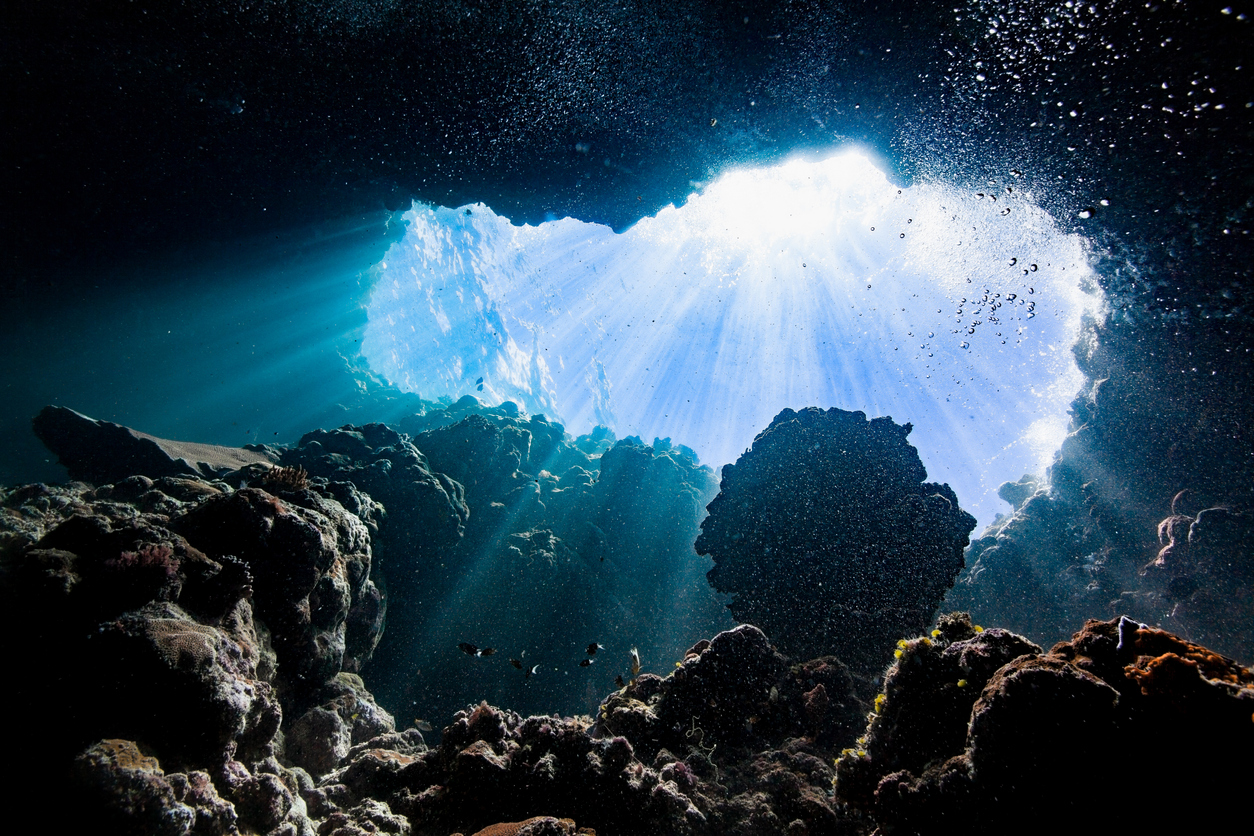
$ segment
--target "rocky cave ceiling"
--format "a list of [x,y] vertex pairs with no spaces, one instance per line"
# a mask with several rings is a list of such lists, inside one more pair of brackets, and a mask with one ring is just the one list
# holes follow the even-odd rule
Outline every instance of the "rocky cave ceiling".
[[1188,282],[1196,298],[1152,293],[1129,303],[1158,309],[1210,305],[1230,311],[1240,301],[1219,297],[1248,251],[1250,71],[1241,66],[1251,30],[1242,5],[1116,2],[934,3],[900,0],[875,6],[820,2],[401,2],[397,0],[148,4],[127,0],[90,4],[56,1],[5,9],[2,67],[8,88],[5,185],[10,264],[40,265],[59,255],[127,252],[405,205],[413,198],[447,206],[480,201],[519,223],[569,215],[622,229],[684,196],[729,167],[857,142],[873,150],[896,178],[936,177],[976,190],[1008,180],[1033,191],[1044,206],[1106,246],[1156,250],[1144,259],[1187,261]]

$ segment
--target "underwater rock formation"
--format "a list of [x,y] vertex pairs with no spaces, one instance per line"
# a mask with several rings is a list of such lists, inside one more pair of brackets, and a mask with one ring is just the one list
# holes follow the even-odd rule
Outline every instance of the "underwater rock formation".
[[[938,822],[975,833],[1009,832],[1028,814],[1053,824],[1080,813],[1103,824],[1165,820],[1158,806],[1128,812],[1150,769],[1179,795],[1178,809],[1193,814],[1191,799],[1215,791],[1228,798],[1243,790],[1249,772],[1221,766],[1253,743],[1254,673],[1202,647],[1126,619],[1090,624],[1049,653],[1004,629],[979,630],[962,614],[943,617],[929,637],[902,639],[879,698],[833,656],[790,664],[754,626],[743,625],[693,645],[666,677],[640,672],[604,700],[596,717],[522,716],[482,702],[455,713],[432,748],[417,727],[398,730],[357,675],[334,668],[340,634],[325,621],[321,602],[336,601],[332,623],[345,624],[353,592],[319,578],[348,579],[368,568],[361,545],[367,526],[335,502],[321,477],[283,496],[194,480],[130,478],[113,486],[28,486],[0,493],[0,610],[14,636],[8,705],[17,717],[50,717],[46,723],[16,723],[12,743],[26,760],[9,788],[35,794],[52,782],[77,798],[58,822],[73,832],[231,836],[519,834],[620,834],[669,833],[699,836],[933,831]],[[1096,764],[1106,765],[1101,795],[1071,790]],[[531,555],[561,552],[557,538],[534,531],[527,542]],[[279,558],[297,573],[290,587],[268,578]],[[628,442],[623,455],[647,469],[658,461]],[[308,620],[289,618],[295,601],[307,601]]]
[[[714,493],[713,474],[686,449],[660,440],[652,447],[627,438],[592,459],[561,428],[541,416],[522,416],[511,403],[486,408],[469,395],[458,402],[402,421],[413,437],[379,424],[307,433],[296,447],[281,452],[282,463],[336,483],[350,482],[383,507],[364,516],[377,524],[374,555],[389,595],[388,628],[365,675],[381,702],[399,712],[418,704],[438,716],[458,709],[468,693],[534,711],[593,706],[618,672],[602,656],[600,665],[576,668],[590,639],[602,639],[621,662],[629,645],[638,643],[647,660],[674,659],[697,637],[729,624],[700,575],[706,566],[690,552],[702,510]],[[493,660],[468,657],[456,648],[466,639],[503,650]],[[526,659],[526,671],[540,664],[539,680],[507,665],[508,658]],[[660,622],[652,614],[672,610],[675,615]],[[554,675],[574,668],[577,679]]]
[[[1001,624],[1045,645],[1064,639],[1075,624],[1088,617],[1127,614],[1216,649],[1246,663],[1254,661],[1254,580],[1247,549],[1254,500],[1254,460],[1249,456],[1244,402],[1235,402],[1229,393],[1244,390],[1234,377],[1249,371],[1233,362],[1226,346],[1193,339],[1187,329],[1165,328],[1147,337],[1125,323],[1111,322],[1087,334],[1074,349],[1077,361],[1091,383],[1073,402],[1069,433],[1045,479],[1004,484],[999,492],[1015,509],[970,544],[966,569],[946,599],[946,606],[970,611],[979,620]],[[1163,545],[1170,549],[1158,560]]]
[[[667,678],[646,673],[605,700],[598,719],[519,715],[484,703],[457,713],[437,748],[428,750],[415,730],[387,736],[355,748],[342,768],[324,777],[316,792],[346,806],[374,797],[408,818],[416,834],[470,833],[505,820],[520,820],[536,814],[566,817],[599,833],[754,834],[828,832],[840,818],[830,793],[832,747],[853,737],[866,708],[851,691],[852,680],[834,659],[790,667],[756,628],[745,625],[700,642]],[[811,707],[818,692],[832,695],[819,717]],[[817,735],[806,732],[811,723],[824,727]]]
[[695,549],[715,559],[708,580],[719,591],[736,595],[728,606],[738,619],[760,625],[784,651],[800,659],[832,653],[859,672],[873,672],[887,659],[894,639],[924,630],[964,562],[962,553],[976,520],[961,509],[949,486],[923,482],[927,475],[914,448],[905,440],[911,429],[884,417],[867,421],[864,412],[810,409],[782,411],[735,465],[724,466],[720,494],[711,502]]
[[[232,491],[228,485],[189,478],[132,476],[114,485],[27,486],[0,494],[0,576],[5,618],[26,637],[10,659],[25,677],[11,695],[10,707],[26,716],[59,717],[55,724],[23,724],[15,730],[16,745],[30,753],[32,781],[45,773],[72,778],[88,793],[76,816],[162,821],[152,832],[211,833],[268,832],[291,825],[290,833],[313,833],[302,803],[295,803],[303,768],[280,766],[273,755],[284,748],[280,728],[285,715],[293,736],[293,760],[323,764],[301,747],[309,707],[338,712],[348,728],[349,743],[393,729],[392,718],[378,708],[357,677],[341,672],[351,611],[369,597],[370,542],[364,525],[335,501],[310,489],[277,497],[254,488]],[[315,752],[334,749],[334,734],[327,733]]]
[[212,479],[255,462],[269,463],[276,460],[270,449],[257,445],[243,448],[175,441],[159,438],[110,422],[93,419],[65,407],[47,406],[33,420],[33,429],[40,440],[54,453],[73,479],[101,484],[115,482],[138,473],[153,478],[168,476],[193,476]]
[[[883,833],[922,834],[948,830],[985,834],[1012,832],[1029,820],[1035,829],[1070,826],[1079,820],[1095,832],[1114,827],[1159,832],[1192,816],[1190,798],[1234,796],[1249,780],[1248,767],[1230,768],[1232,752],[1245,751],[1254,741],[1254,673],[1209,650],[1126,618],[1090,622],[1068,642],[1059,643],[1047,654],[1021,637],[1003,630],[979,630],[964,613],[942,618],[931,637],[902,640],[865,735],[843,754],[837,766],[836,794]],[[1128,805],[1125,800],[1143,797],[1147,773],[1177,801]],[[1077,790],[1078,775],[1096,768],[1102,791],[1096,796]]]
[[[320,704],[319,685],[337,670],[362,674],[390,711],[408,714],[418,705],[435,717],[453,712],[473,695],[527,710],[587,710],[610,687],[629,646],[638,645],[648,665],[677,659],[693,640],[732,624],[702,576],[709,565],[690,551],[704,507],[716,492],[713,475],[688,448],[660,438],[651,447],[635,437],[616,442],[608,431],[577,441],[542,416],[525,416],[511,403],[489,408],[469,396],[449,405],[429,404],[402,422],[416,437],[379,423],[311,431],[291,448],[263,448],[267,458],[220,474],[221,482],[181,477],[218,495],[193,512],[163,494],[147,476],[131,476],[126,448],[105,469],[129,474],[99,494],[142,501],[142,509],[178,517],[174,529],[215,560],[238,559],[248,566],[258,590],[255,604],[274,651],[299,657],[318,670],[300,671],[290,660],[283,666],[285,706],[302,714]],[[473,662],[456,649],[466,639],[504,650],[496,659]],[[578,667],[589,640],[600,640],[615,656],[592,660],[601,664]],[[281,585],[308,591],[308,595],[275,600],[268,592]],[[273,514],[267,496],[281,499],[290,513]],[[320,543],[335,538],[341,566]],[[297,560],[267,558],[286,549],[302,556]],[[525,668],[506,667],[508,658],[527,659]],[[271,606],[292,607],[284,613],[261,610]],[[560,601],[560,607],[538,606],[539,601]],[[235,529],[254,535],[233,539]]]

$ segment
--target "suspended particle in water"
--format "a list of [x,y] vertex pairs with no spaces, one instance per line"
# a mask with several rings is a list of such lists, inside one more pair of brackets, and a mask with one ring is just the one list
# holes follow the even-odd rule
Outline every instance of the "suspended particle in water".
[[1082,210],[1077,214],[1080,219],[1086,219],[1091,218],[1095,211],[1090,207]]

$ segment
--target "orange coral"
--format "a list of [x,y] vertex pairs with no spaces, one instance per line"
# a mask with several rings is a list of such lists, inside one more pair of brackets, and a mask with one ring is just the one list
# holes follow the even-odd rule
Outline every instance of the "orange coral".
[[308,488],[308,472],[300,465],[293,467],[276,467],[268,469],[254,481],[254,486],[264,489],[273,490],[300,491]]
[[162,771],[159,763],[156,758],[143,755],[137,744],[129,740],[121,739],[104,739],[90,749],[89,753],[102,762],[106,762],[118,768],[146,772],[161,775]]
[[[519,822],[509,822],[493,824],[476,832],[473,836],[517,836],[520,830],[529,825],[545,821],[551,821],[560,826],[565,833],[572,834],[576,833],[574,821],[568,818],[558,819],[542,816],[538,816]],[[595,832],[589,828],[582,828],[578,830],[579,836],[595,836]]]
[[1187,641],[1163,630],[1147,627],[1138,627],[1130,638],[1132,647],[1137,656],[1137,662],[1125,668],[1127,674],[1141,684],[1144,691],[1156,673],[1178,675],[1184,672],[1180,665],[1167,660],[1168,655],[1186,664],[1188,669],[1208,680],[1225,682],[1242,687],[1254,687],[1254,672],[1207,648]]

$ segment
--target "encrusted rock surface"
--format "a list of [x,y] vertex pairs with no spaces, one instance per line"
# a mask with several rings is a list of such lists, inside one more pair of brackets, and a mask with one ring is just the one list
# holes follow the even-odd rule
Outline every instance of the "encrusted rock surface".
[[[1251,778],[1240,755],[1254,746],[1254,673],[1209,649],[1126,617],[1094,622],[1048,652],[1007,630],[979,628],[962,612],[942,617],[926,637],[900,630],[882,689],[864,650],[852,670],[841,657],[789,660],[756,627],[744,624],[692,645],[663,677],[626,663],[624,650],[579,641],[562,651],[591,663],[567,670],[611,677],[617,657],[626,678],[591,717],[529,716],[481,702],[454,713],[433,746],[416,727],[399,730],[356,671],[369,671],[386,612],[372,545],[397,550],[431,521],[440,532],[428,556],[503,558],[504,574],[483,573],[517,599],[561,595],[542,617],[497,595],[486,614],[508,632],[580,614],[580,603],[608,594],[648,614],[652,591],[631,588],[659,568],[694,529],[708,471],[667,441],[590,439],[600,476],[576,463],[560,479],[532,461],[587,455],[548,422],[480,411],[481,420],[439,423],[428,440],[452,468],[460,445],[477,448],[470,490],[437,472],[411,442],[379,424],[316,434],[280,469],[256,462],[213,481],[194,476],[129,476],[112,484],[0,488],[0,610],[10,635],[12,745],[26,760],[9,787],[20,796],[60,787],[75,797],[58,822],[71,832],[295,836],[446,836],[453,831],[494,836],[682,834],[912,834],[946,829],[981,835],[1074,824],[1157,832],[1197,818],[1197,798],[1240,798]],[[1165,521],[1163,549],[1146,572],[1159,574],[1163,594],[1182,595],[1182,583],[1243,572],[1240,514],[1210,510]],[[882,508],[949,508],[945,549],[955,544],[964,519],[941,486],[917,485],[921,493]],[[453,651],[469,667],[496,664],[527,688],[528,672],[495,655]],[[385,532],[421,496],[436,499],[428,515]],[[903,429],[885,421],[872,429],[906,451]],[[469,509],[486,504],[486,525],[476,528]],[[391,498],[387,508],[349,475]],[[935,591],[943,573],[915,585]],[[902,517],[870,511],[884,526]]]
[[[1045,653],[1019,636],[1000,630],[976,631],[964,615],[946,617],[932,637],[902,642],[865,735],[843,754],[837,769],[836,794],[882,833],[921,834],[957,829],[969,833],[1005,833],[1028,826],[1042,830],[1083,823],[1094,832],[1121,826],[1154,833],[1179,826],[1192,815],[1190,798],[1235,797],[1250,780],[1250,767],[1232,760],[1232,753],[1246,751],[1254,741],[1254,673],[1214,652],[1126,618],[1089,622],[1078,634]],[[1143,798],[1148,778],[1170,798]],[[1087,780],[1100,782],[1101,793],[1084,789]]]
[[720,493],[711,503],[695,548],[713,557],[715,564],[708,577],[717,590],[735,594],[729,608],[738,619],[762,626],[784,651],[802,659],[832,653],[860,672],[878,672],[897,637],[923,631],[963,564],[963,552],[976,520],[959,508],[957,498],[948,486],[923,482],[927,475],[914,448],[905,440],[912,426],[895,424],[890,418],[867,419],[862,412],[811,409],[781,411],[736,464],[724,467]]

